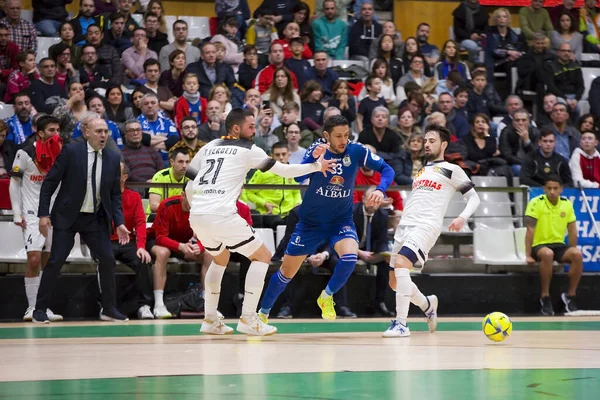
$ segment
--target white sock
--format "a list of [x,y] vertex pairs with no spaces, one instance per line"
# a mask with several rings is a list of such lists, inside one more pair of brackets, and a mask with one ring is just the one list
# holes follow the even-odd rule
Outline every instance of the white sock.
[[257,261],[253,261],[250,265],[246,278],[244,299],[242,309],[242,317],[247,318],[252,316],[256,313],[261,294],[264,286],[265,277],[268,270],[269,264]]
[[28,307],[35,308],[36,304],[36,300],[39,286],[41,275],[36,277],[24,277],[24,283],[25,289],[28,302]]
[[405,268],[395,268],[394,271],[396,278],[396,320],[405,325],[406,323],[408,313],[413,291],[413,286],[409,270]]
[[412,295],[411,302],[420,308],[423,312],[427,311],[427,309],[429,305],[429,303],[426,297],[411,280],[412,286]]
[[217,313],[217,309],[219,301],[222,280],[226,267],[218,265],[213,261],[209,267],[205,277],[204,287],[205,285],[205,319],[212,321],[217,321],[218,318]]
[[163,297],[164,290],[155,290],[153,291],[155,300],[154,306],[155,308],[159,307],[164,306]]

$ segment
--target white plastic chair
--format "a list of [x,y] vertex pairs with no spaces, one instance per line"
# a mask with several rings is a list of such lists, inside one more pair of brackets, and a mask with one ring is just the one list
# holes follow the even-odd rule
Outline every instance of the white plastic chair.
[[11,221],[0,221],[0,262],[4,262],[8,263],[15,262],[24,262],[27,258],[24,246],[22,229]]
[[179,19],[186,21],[188,24],[188,31],[189,33],[188,40],[191,41],[196,38],[204,39],[211,36],[210,28],[209,19],[208,17],[184,16],[179,16]]
[[0,103],[0,119],[4,120],[5,119],[12,117],[14,114],[14,107],[11,105],[3,103]]
[[90,255],[89,250],[86,246],[81,244],[81,239],[79,233],[77,233],[74,238],[74,244],[68,257],[67,258],[67,262],[92,262],[93,260]]
[[581,61],[600,61],[600,54],[594,53],[582,53],[581,57]]
[[475,219],[475,226],[478,228],[488,228],[503,229],[505,230],[514,228],[514,224],[510,202],[503,202],[499,203],[491,201],[482,201],[474,215]]
[[[506,177],[492,176],[473,176],[472,180],[476,187],[507,187],[507,182]],[[509,197],[507,192],[492,192],[480,191],[478,193],[483,203],[490,201],[493,202],[503,202],[510,203]]]
[[515,245],[515,240],[514,229],[500,229],[475,227],[473,237],[473,242],[474,264],[501,265],[521,265],[525,262],[518,257]]
[[278,225],[276,229],[276,246],[277,248],[285,235],[286,227],[285,225]]
[[25,20],[33,23],[33,10],[21,10],[21,12],[20,17]]
[[173,43],[174,42],[173,29],[173,23],[177,20],[177,16],[173,16],[167,15],[164,18],[166,26],[169,43]]
[[600,68],[582,68],[582,71],[584,83],[584,92],[582,96],[583,101],[584,100],[588,100],[589,91],[591,87],[593,81],[596,77],[600,76]]
[[331,65],[333,67],[340,66],[345,69],[346,68],[352,65],[356,65],[367,70],[368,70],[368,65],[365,64],[365,62],[356,60],[332,60]]
[[[458,217],[463,210],[466,204],[466,202],[460,193],[455,193],[448,205],[443,221],[443,232],[448,233],[455,233],[448,231],[448,227],[454,219]],[[472,231],[466,223],[465,223],[461,231],[456,233],[472,233]]]
[[38,63],[44,58],[48,57],[49,55],[48,51],[51,46],[60,42],[62,40],[58,37],[38,37],[38,47],[36,57],[36,63]]
[[268,228],[255,228],[255,232],[257,236],[261,239],[267,248],[271,253],[272,254],[274,254],[276,249],[274,237],[273,230]]
[[518,228],[514,230],[515,247],[517,258],[524,263],[526,262],[526,250],[525,241],[527,228],[523,227],[522,228]]

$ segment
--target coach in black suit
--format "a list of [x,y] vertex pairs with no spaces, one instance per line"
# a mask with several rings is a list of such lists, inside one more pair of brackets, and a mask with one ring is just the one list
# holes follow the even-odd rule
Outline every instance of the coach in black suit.
[[[129,232],[125,227],[121,202],[120,181],[120,154],[104,148],[108,138],[108,127],[104,120],[98,118],[90,121],[86,127],[87,141],[75,142],[63,148],[46,177],[41,189],[38,214],[40,231],[44,236],[48,236],[48,227],[53,227],[53,237],[50,257],[41,279],[33,318],[34,322],[49,323],[46,310],[49,306],[56,280],[74,244],[74,236],[78,232],[85,241],[93,254],[97,255],[102,296],[102,309],[100,313],[101,320],[113,320],[124,321],[128,319],[116,309],[115,261],[111,247],[110,234],[114,222],[120,243],[125,244],[129,241]],[[51,196],[60,183],[61,186],[51,212],[50,207]]]
[[365,193],[363,197],[363,202],[355,204],[353,208],[353,219],[359,240],[359,246],[358,257],[364,262],[368,264],[377,266],[376,287],[374,307],[376,312],[384,316],[392,316],[385,303],[385,298],[389,281],[389,272],[388,263],[382,253],[388,252],[388,238],[387,234],[388,224],[388,214],[387,210],[369,206],[364,203],[370,192],[375,190],[375,187],[371,187]]
[[216,54],[216,48],[213,43],[207,42],[201,47],[201,60],[190,64],[187,67],[185,73],[193,73],[197,75],[200,88],[199,89],[201,97],[208,99],[210,91],[214,85],[225,84],[231,92],[236,81],[234,73],[231,67],[224,63],[217,61]]

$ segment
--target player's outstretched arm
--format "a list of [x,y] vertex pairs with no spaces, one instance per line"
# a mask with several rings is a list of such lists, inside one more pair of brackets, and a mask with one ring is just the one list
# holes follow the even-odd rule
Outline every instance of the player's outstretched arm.
[[455,219],[452,222],[448,227],[449,231],[457,232],[461,231],[465,223],[474,213],[477,209],[480,204],[480,199],[478,195],[475,190],[472,188],[465,193],[463,197],[468,201],[462,213]]
[[285,178],[293,178],[310,174],[314,172],[322,172],[324,175],[328,172],[334,173],[334,161],[324,159],[322,155],[317,162],[306,164],[284,164],[277,162],[274,163],[270,169],[275,174]]

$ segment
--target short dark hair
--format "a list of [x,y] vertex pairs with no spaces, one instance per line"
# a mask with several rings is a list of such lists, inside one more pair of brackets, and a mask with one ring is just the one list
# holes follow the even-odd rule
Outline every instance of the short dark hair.
[[19,92],[14,95],[13,96],[13,101],[16,102],[16,99],[20,97],[28,97],[31,101],[31,97],[28,91],[26,89],[24,90]]
[[86,48],[90,47],[94,48],[95,52],[96,51],[96,47],[95,46],[91,44],[86,42],[81,48],[82,55],[85,49]]
[[89,25],[88,26],[88,30],[87,28],[86,34],[87,36],[87,31],[89,31],[89,28],[94,27],[98,28],[102,34],[102,28],[99,24],[93,23]]
[[457,88],[456,88],[453,94],[455,98],[459,95],[463,93],[467,93],[468,95],[468,91],[467,87],[461,86]]
[[37,131],[45,131],[48,125],[52,124],[56,124],[60,126],[60,120],[57,118],[53,116],[49,115],[46,115],[39,118],[36,123]]
[[426,22],[424,22],[420,23],[417,27],[417,31],[423,26],[431,27],[429,26],[431,25]]
[[472,80],[474,80],[479,77],[484,77],[487,81],[487,76],[486,72],[482,71],[476,71],[472,73]]
[[229,113],[226,118],[226,129],[228,134],[231,132],[234,126],[241,126],[245,121],[247,117],[252,117],[255,115],[247,109],[237,108],[233,108]]
[[190,151],[187,147],[177,147],[169,152],[169,159],[171,159],[175,160],[178,154],[186,155],[191,156]]
[[441,142],[446,142],[449,144],[451,140],[451,135],[450,131],[446,128],[440,125],[435,124],[431,124],[431,125],[426,126],[424,131],[424,135],[430,132],[435,132],[439,135]]
[[440,94],[439,93],[438,100],[439,102],[439,99],[443,96],[449,96],[451,99],[452,100],[454,99],[452,95],[448,92],[444,92]]
[[146,29],[141,27],[137,27],[133,30],[132,35],[133,35],[138,31],[142,31],[147,35]]
[[[274,46],[277,45],[282,46],[283,49],[283,45],[279,42],[275,42],[275,41],[271,43],[269,47],[269,54],[271,53]],[[314,58],[314,55],[313,56]]]
[[185,20],[179,19],[175,21],[172,26],[173,30],[174,30],[176,24],[183,24],[187,27],[188,27],[188,23]]
[[256,46],[254,45],[246,45],[243,52],[244,56],[248,55],[251,52],[257,52]]
[[109,15],[109,20],[111,23],[119,19],[123,19],[125,20],[127,19],[124,14],[118,11],[115,11]]
[[275,14],[272,9],[267,6],[263,6],[261,5],[256,11],[256,16],[259,17],[267,15],[275,15]]
[[554,182],[558,183],[561,187],[564,185],[560,176],[556,174],[549,174],[544,181],[544,186],[549,182]]
[[9,30],[8,26],[5,24],[0,24],[0,30]]
[[540,139],[544,137],[552,135],[552,136],[556,136],[555,135],[554,131],[549,128],[542,128],[540,131]]
[[[304,39],[302,37],[298,36],[299,37],[295,37],[290,40],[290,45],[295,44],[293,43],[297,43],[303,45],[304,45]],[[327,1],[336,1],[334,0],[324,0]]]
[[150,58],[145,61],[143,65],[144,72],[146,72],[146,71],[149,66],[158,65],[159,69],[159,73],[160,71],[160,65],[159,61],[153,58]]
[[274,143],[272,146],[272,151],[273,153],[276,149],[283,148],[288,149],[288,146],[286,142],[284,141],[279,141],[281,142]]
[[156,15],[156,14],[152,12],[148,12],[144,17],[144,21],[145,21],[150,17],[154,17],[158,19],[159,19],[158,15]]
[[192,121],[197,124],[197,121],[195,117],[191,116],[185,116],[181,121],[179,125],[180,126],[182,126],[183,123],[187,121]]
[[349,126],[349,122],[348,121],[344,116],[340,115],[336,115],[329,117],[324,123],[324,132],[326,132],[331,133],[334,128],[338,126]]
[[15,58],[15,59],[19,65],[21,62],[25,62],[27,58],[27,56],[32,55],[35,57],[35,52],[34,52],[31,50],[25,50],[27,51],[20,52]]

